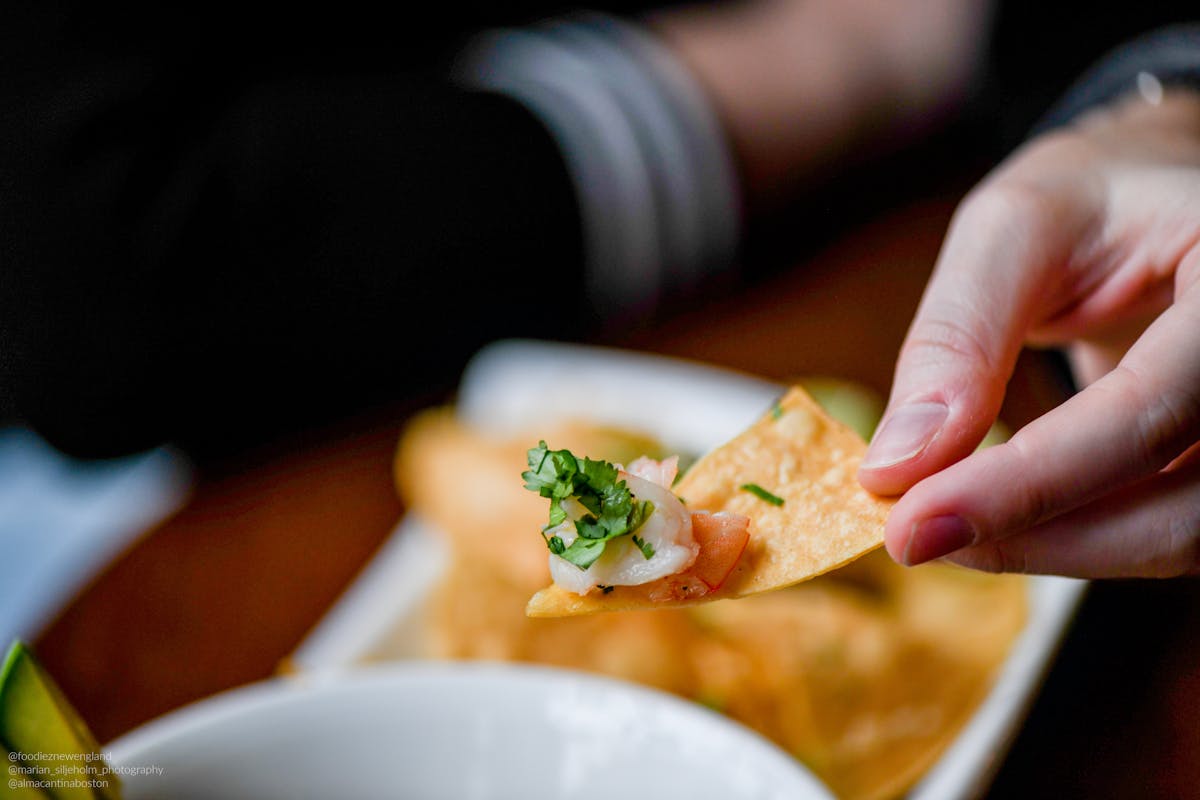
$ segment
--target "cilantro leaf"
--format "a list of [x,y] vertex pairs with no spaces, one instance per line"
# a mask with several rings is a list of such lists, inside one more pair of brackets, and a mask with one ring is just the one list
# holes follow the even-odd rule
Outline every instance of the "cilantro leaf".
[[[653,511],[654,505],[647,501],[638,501],[620,477],[616,466],[606,461],[577,457],[568,450],[553,450],[543,441],[527,452],[528,470],[522,473],[526,488],[550,500],[549,523],[543,531],[549,550],[585,570],[603,554],[607,541],[636,532]],[[559,536],[546,537],[545,532],[565,522],[569,516],[561,502],[572,497],[588,512],[573,522],[578,537],[567,546]],[[643,542],[637,545],[648,560],[653,556],[654,548]]]
[[593,564],[604,552],[607,540],[597,539],[586,539],[581,536],[573,541],[559,556],[583,570],[585,570]]

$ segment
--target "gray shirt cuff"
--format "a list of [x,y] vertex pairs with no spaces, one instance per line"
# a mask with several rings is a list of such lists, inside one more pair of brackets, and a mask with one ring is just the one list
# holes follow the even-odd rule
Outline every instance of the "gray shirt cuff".
[[584,233],[588,291],[593,304],[604,317],[621,318],[652,309],[664,295],[683,296],[707,275],[730,267],[737,246],[740,223],[740,202],[735,168],[722,128],[700,87],[680,62],[650,34],[637,26],[598,14],[585,14],[521,29],[494,30],[481,36],[463,52],[456,69],[457,78],[468,86],[500,92],[520,102],[541,119],[558,142],[579,197]]

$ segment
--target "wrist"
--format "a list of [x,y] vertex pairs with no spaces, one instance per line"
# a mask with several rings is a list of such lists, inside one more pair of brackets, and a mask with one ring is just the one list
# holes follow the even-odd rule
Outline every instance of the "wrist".
[[744,186],[751,201],[780,192],[817,164],[824,162],[855,138],[852,129],[876,103],[874,71],[866,60],[849,58],[843,35],[828,29],[829,18],[809,13],[807,3],[794,8],[784,4],[750,2],[729,5],[673,10],[655,15],[649,23],[704,89],[723,124],[737,156]]
[[1200,91],[1184,87],[1167,88],[1164,92],[1160,86],[1157,91],[1151,89],[1139,91],[1139,97],[1126,104],[1127,112],[1133,122],[1200,139]]
[[706,90],[735,148],[749,200],[768,201],[848,155],[891,148],[940,118],[960,98],[977,59],[976,32],[984,20],[979,1],[946,3],[946,12],[936,24],[914,24],[903,5],[874,4],[841,0],[747,0],[737,3],[676,9],[655,14],[649,23]]
[[[1099,61],[1079,79],[1033,129],[1032,134],[1036,135],[1086,116],[1096,119],[1143,115],[1150,120],[1168,120],[1171,126],[1187,125],[1191,112],[1186,110],[1188,93],[1200,90],[1200,25],[1178,25],[1154,31],[1118,47]],[[1140,107],[1138,103],[1163,107],[1162,114]]]
[[1098,107],[1082,115],[1076,122],[1077,127],[1099,137],[1115,136],[1117,141],[1138,141],[1150,138],[1200,145],[1200,91],[1182,87],[1167,88],[1157,87],[1128,93],[1110,104]]

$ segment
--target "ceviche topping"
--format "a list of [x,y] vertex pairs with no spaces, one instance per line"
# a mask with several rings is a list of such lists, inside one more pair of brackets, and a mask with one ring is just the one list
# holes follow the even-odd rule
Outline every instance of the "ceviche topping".
[[[528,451],[529,470],[522,473],[526,488],[550,499],[549,521],[542,532],[550,552],[584,570],[604,554],[608,542],[628,534],[647,560],[654,556],[654,548],[635,534],[654,510],[653,502],[636,500],[614,464],[604,461],[576,457],[568,450],[550,450],[544,441]],[[552,533],[569,521],[576,534],[569,546],[559,533]]]

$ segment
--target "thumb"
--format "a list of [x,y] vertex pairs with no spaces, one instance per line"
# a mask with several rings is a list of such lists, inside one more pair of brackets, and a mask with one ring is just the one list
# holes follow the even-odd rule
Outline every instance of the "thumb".
[[901,349],[887,409],[860,468],[859,479],[865,488],[878,494],[900,494],[920,480],[969,455],[980,442],[999,411],[1007,383],[1036,310],[1052,288],[1046,281],[1054,267],[1066,261],[1069,243],[1058,201],[1040,190],[1012,182],[985,184],[962,203],[955,215],[935,269]]

